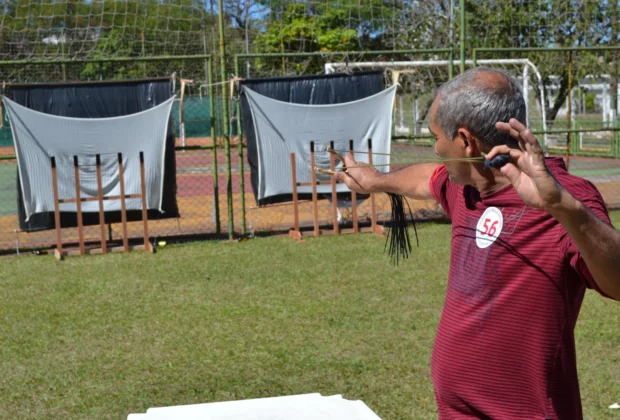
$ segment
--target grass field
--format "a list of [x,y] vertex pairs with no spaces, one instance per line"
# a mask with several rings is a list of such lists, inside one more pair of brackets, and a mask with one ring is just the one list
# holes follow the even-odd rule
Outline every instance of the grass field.
[[[303,245],[282,237],[260,238],[241,243],[209,242],[167,246],[154,255],[139,253],[70,258],[59,264],[50,255],[0,258],[0,419],[122,419],[132,412],[143,412],[149,407],[319,392],[324,395],[341,394],[350,399],[361,399],[384,419],[424,419],[437,417],[428,365],[446,288],[451,226],[431,223],[419,226],[421,245],[410,260],[395,269],[383,253],[383,240],[369,234],[310,239]],[[584,413],[587,419],[612,418],[608,405],[620,401],[620,305],[588,291],[576,331]],[[620,213],[613,214],[616,226],[620,226]]]

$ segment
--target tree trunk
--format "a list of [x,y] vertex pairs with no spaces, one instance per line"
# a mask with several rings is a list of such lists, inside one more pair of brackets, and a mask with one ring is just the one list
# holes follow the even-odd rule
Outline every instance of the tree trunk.
[[558,94],[554,102],[553,106],[547,109],[547,120],[551,121],[555,120],[558,112],[565,102],[568,95],[568,74],[564,73],[561,80],[559,89]]

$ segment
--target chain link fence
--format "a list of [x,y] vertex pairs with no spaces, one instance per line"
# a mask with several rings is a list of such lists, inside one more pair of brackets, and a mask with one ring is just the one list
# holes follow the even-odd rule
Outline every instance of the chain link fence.
[[[595,182],[610,207],[620,207],[620,126],[617,120],[618,98],[618,2],[535,0],[485,2],[481,0],[399,1],[369,0],[222,0],[189,0],[152,2],[107,0],[96,2],[61,0],[48,4],[29,0],[9,3],[0,11],[0,73],[3,95],[11,96],[11,85],[29,83],[45,84],[82,81],[107,81],[170,78],[176,99],[172,112],[176,142],[176,195],[180,218],[149,221],[152,240],[176,237],[227,237],[232,229],[237,236],[285,231],[293,225],[292,204],[258,207],[253,194],[234,77],[257,78],[382,69],[388,83],[399,82],[394,108],[392,162],[394,168],[433,154],[433,141],[428,129],[428,110],[434,89],[463,70],[479,64],[504,69],[522,82],[527,96],[529,124],[538,135],[550,155],[564,156],[571,172]],[[17,167],[10,128],[3,108],[0,129],[0,250],[54,246],[54,231],[19,232],[17,214]],[[441,217],[441,211],[434,202],[410,202],[418,218]],[[319,201],[319,222],[326,230],[332,226],[332,204],[329,199]],[[351,225],[351,203],[338,202],[338,222],[344,227]],[[377,195],[378,221],[389,219],[390,211],[388,196]],[[312,226],[312,203],[301,203],[300,208],[301,226]],[[358,210],[361,224],[370,224],[370,200],[362,200]],[[114,223],[107,226],[109,239],[119,240],[121,229]],[[87,227],[85,232],[87,240],[99,241],[99,227]],[[135,221],[129,224],[132,237],[141,237],[141,225]],[[62,236],[69,242],[78,238],[74,228],[65,229]]]

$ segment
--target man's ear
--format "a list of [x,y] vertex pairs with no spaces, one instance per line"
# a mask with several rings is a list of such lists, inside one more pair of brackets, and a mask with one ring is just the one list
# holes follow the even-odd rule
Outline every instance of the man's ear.
[[467,128],[459,128],[457,131],[456,140],[460,141],[460,145],[465,153],[467,157],[473,157],[477,156],[479,150],[478,145],[476,139],[472,134]]

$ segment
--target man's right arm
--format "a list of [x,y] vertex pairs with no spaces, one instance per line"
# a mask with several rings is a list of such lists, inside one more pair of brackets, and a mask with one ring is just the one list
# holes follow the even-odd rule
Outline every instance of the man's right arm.
[[361,193],[373,193],[388,192],[402,195],[406,197],[418,200],[430,200],[434,198],[430,190],[430,179],[434,172],[441,164],[433,163],[424,163],[407,166],[385,174],[378,171],[372,167],[359,167],[365,164],[356,162],[349,156],[345,156],[345,165],[350,168],[346,173],[342,172],[337,172],[336,177],[337,181],[345,183],[349,189]]

